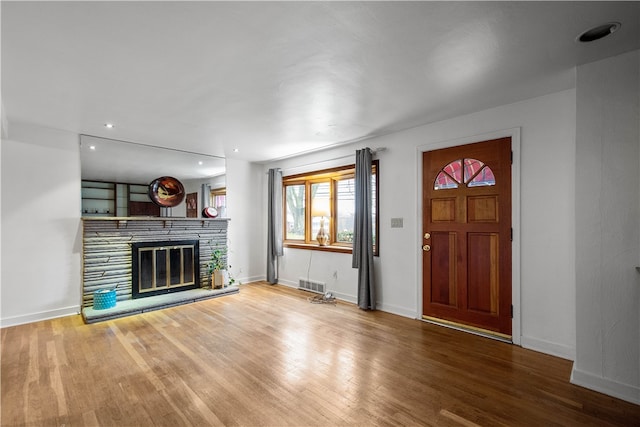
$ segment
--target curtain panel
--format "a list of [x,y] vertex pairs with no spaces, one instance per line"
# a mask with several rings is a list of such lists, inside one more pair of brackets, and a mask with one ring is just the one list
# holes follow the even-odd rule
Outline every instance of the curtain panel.
[[358,307],[365,310],[375,310],[375,285],[373,255],[372,191],[372,153],[369,147],[356,151],[355,184],[355,209],[354,236],[352,258],[352,268],[358,268]]
[[267,265],[267,281],[271,284],[278,284],[278,257],[283,255],[283,232],[282,227],[283,219],[282,212],[283,206],[282,191],[282,171],[278,168],[274,168],[268,170],[268,232]]

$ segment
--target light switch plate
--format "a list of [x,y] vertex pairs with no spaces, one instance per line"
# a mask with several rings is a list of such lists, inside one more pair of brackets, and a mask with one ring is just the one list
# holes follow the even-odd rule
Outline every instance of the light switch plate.
[[391,228],[403,228],[403,218],[391,218]]

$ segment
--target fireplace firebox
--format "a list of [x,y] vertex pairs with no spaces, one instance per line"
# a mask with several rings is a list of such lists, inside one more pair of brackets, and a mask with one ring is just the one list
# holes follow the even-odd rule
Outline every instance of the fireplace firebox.
[[140,242],[132,244],[132,298],[135,299],[172,292],[184,291],[190,289],[199,288],[199,240],[181,240],[179,241],[168,241]]

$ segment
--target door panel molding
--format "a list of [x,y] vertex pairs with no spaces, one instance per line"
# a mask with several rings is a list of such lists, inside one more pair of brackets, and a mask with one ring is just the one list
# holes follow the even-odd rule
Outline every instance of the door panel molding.
[[416,297],[418,304],[416,315],[417,320],[423,318],[422,274],[424,269],[422,251],[423,240],[420,231],[422,227],[423,194],[422,177],[422,152],[468,144],[481,141],[510,137],[513,155],[511,171],[511,222],[513,230],[513,236],[511,248],[512,276],[512,292],[513,316],[512,323],[512,343],[521,345],[522,334],[521,317],[521,240],[520,236],[521,232],[521,189],[520,179],[521,169],[521,127],[514,127],[487,133],[478,134],[449,139],[428,141],[416,147],[416,175],[417,185],[416,240],[416,260],[418,268],[416,279]]
[[494,195],[484,195],[482,196],[469,196],[467,199],[467,221],[471,223],[486,222],[495,223],[499,221],[498,210],[498,198]]
[[[468,277],[468,281],[477,284],[475,294],[467,296],[467,307],[471,310],[487,313],[493,315],[499,315],[498,298],[498,272],[500,267],[499,262],[499,235],[496,233],[469,233],[468,240],[468,254],[475,253],[473,257],[467,256],[469,272]],[[479,285],[484,282],[484,286]]]
[[436,276],[432,276],[432,285],[431,299],[440,304],[451,306],[456,306],[457,302],[457,280],[458,276],[456,271],[457,265],[456,261],[457,235],[455,232],[434,232],[431,237],[432,255],[431,259],[441,265],[445,265],[448,274],[440,277]]
[[450,222],[455,221],[456,205],[456,200],[455,196],[450,198],[441,198],[432,200],[431,211],[431,216],[434,222]]

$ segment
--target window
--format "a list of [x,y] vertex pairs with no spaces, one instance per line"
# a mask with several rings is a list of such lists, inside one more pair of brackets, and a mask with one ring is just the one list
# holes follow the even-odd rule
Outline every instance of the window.
[[[341,252],[351,252],[353,242],[355,209],[355,164],[339,168],[317,171],[305,174],[283,177],[284,205],[284,234],[285,246]],[[372,165],[372,196],[374,251],[377,256],[378,250],[377,240],[378,232],[378,178],[379,162],[375,159]],[[321,227],[329,238],[326,245],[321,246],[317,238]]]
[[226,208],[226,187],[224,188],[211,189],[210,194],[210,198],[209,205],[216,208],[220,214],[220,216],[224,216],[222,214]]
[[434,187],[435,190],[450,189],[458,188],[459,184],[465,184],[469,187],[492,186],[496,184],[494,175],[492,170],[482,162],[475,159],[466,158],[456,160],[448,164],[440,171],[435,180]]

